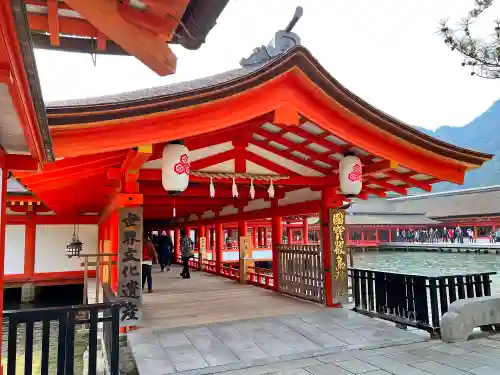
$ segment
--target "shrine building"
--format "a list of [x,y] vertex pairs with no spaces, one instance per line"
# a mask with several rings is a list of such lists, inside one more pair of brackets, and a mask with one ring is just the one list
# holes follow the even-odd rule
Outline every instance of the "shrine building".
[[[2,217],[0,231],[0,252],[6,260],[1,282],[16,284],[32,282],[42,285],[83,281],[80,254],[113,253],[113,263],[98,270],[101,278],[109,278],[118,297],[132,297],[120,287],[132,280],[127,275],[131,262],[139,266],[143,233],[166,230],[172,234],[178,258],[180,229],[194,233],[199,253],[190,265],[205,271],[312,300],[330,306],[340,306],[347,286],[345,210],[354,202],[374,197],[385,198],[389,192],[404,196],[414,187],[430,193],[433,184],[444,181],[462,184],[466,173],[483,165],[492,155],[455,146],[431,137],[377,109],[342,86],[300,42],[291,25],[276,34],[273,45],[258,47],[233,70],[197,80],[102,97],[44,103],[41,97],[31,46],[17,42],[13,9],[2,4],[2,34],[11,33],[1,46],[7,49],[11,71],[2,70],[2,99],[6,108],[2,130]],[[139,37],[130,47],[112,27],[106,35],[160,73],[170,72],[165,60],[153,55],[155,43],[141,50]],[[252,263],[257,260],[272,261],[272,272],[265,274],[266,282],[256,281]],[[91,12],[78,0],[64,2],[100,25],[105,21]],[[27,20],[33,29],[46,30],[41,14],[29,12]],[[319,284],[296,287],[288,276],[303,278],[306,271]],[[34,45],[54,43],[51,37],[35,33]],[[82,42],[74,39],[66,45],[70,51]],[[77,26],[68,20],[60,28]],[[120,24],[128,33],[137,29]],[[309,239],[309,226],[317,229]],[[119,27],[114,15],[109,23]],[[133,294],[140,302],[140,289]],[[63,36],[59,41],[62,47],[66,43]],[[129,324],[138,324],[134,317]]]

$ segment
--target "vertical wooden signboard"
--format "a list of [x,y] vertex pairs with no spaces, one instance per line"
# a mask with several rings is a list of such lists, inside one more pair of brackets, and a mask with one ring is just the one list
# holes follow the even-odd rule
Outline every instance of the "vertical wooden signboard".
[[199,269],[202,270],[203,270],[203,266],[205,260],[206,261],[207,256],[206,252],[207,248],[207,238],[205,237],[200,237],[199,240]]
[[332,291],[334,302],[343,304],[347,303],[348,293],[347,255],[346,243],[345,210],[330,209],[329,220],[330,242],[332,265]]
[[118,285],[118,299],[127,301],[121,311],[121,326],[137,326],[141,319],[142,295],[142,267],[141,263],[142,259],[143,231],[143,211],[142,207],[128,207],[119,209],[119,226]]
[[247,279],[247,270],[249,261],[248,258],[250,254],[251,248],[251,240],[250,236],[240,236],[239,250],[240,254],[239,253],[240,265],[240,283],[246,283]]

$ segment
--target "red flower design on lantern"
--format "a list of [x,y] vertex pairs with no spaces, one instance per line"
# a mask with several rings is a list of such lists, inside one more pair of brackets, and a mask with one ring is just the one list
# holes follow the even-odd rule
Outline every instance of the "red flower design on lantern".
[[361,180],[361,165],[359,164],[355,164],[353,167],[353,171],[348,174],[348,179],[353,182],[356,182]]
[[185,174],[189,174],[190,172],[190,167],[187,154],[184,154],[180,156],[180,160],[178,163],[174,164],[174,168],[173,166],[175,172],[180,175]]

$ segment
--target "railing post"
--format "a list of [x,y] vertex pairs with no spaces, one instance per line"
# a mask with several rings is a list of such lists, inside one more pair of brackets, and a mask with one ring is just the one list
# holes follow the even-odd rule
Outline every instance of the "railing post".
[[84,282],[83,299],[83,303],[84,305],[87,304],[88,298],[88,257],[85,256],[84,259]]
[[223,253],[223,244],[224,240],[223,227],[222,223],[217,222],[215,226],[216,256],[216,273],[217,275],[221,275],[223,270],[222,271]]
[[273,216],[272,219],[272,261],[273,283],[273,290],[278,291],[280,290],[279,283],[279,251],[278,247],[282,242],[283,233],[282,218],[281,216]]

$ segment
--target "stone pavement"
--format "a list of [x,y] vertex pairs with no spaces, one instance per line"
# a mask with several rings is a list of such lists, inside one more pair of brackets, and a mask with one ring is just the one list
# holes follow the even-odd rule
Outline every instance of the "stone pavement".
[[[418,361],[411,366],[403,361],[413,357],[383,357],[379,351],[387,350],[387,355],[407,350],[425,349],[429,344],[426,337],[396,328],[388,323],[366,317],[346,309],[320,309],[315,311],[292,314],[165,329],[144,328],[128,334],[129,346],[135,359],[139,375],[185,374],[196,375],[220,373],[225,374],[335,374],[344,375],[379,370],[370,375],[393,374],[381,370],[402,369],[403,375],[427,374],[418,368]],[[433,363],[434,357],[424,357],[432,352],[420,355],[423,365]],[[447,356],[443,352],[435,351],[436,356]],[[494,346],[489,346],[490,350],[496,350]]]

